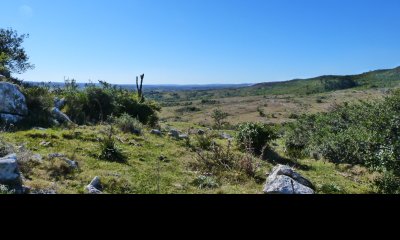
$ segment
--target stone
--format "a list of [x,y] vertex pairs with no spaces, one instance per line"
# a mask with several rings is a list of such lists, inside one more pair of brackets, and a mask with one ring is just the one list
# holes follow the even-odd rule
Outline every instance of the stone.
[[64,113],[59,110],[58,108],[54,107],[53,109],[52,107],[51,113],[52,115],[55,119],[56,120],[61,123],[72,122],[68,116]]
[[264,193],[271,194],[314,194],[314,190],[303,185],[297,182],[291,178],[287,176],[283,175],[279,175],[265,186],[264,191]]
[[179,138],[180,133],[178,133],[180,132],[174,129],[172,129],[171,131],[170,129],[169,135],[175,138]]
[[48,147],[52,145],[52,143],[51,142],[43,141],[38,144],[43,147]]
[[21,186],[21,175],[18,166],[17,160],[17,156],[14,152],[14,154],[10,154],[2,158],[0,158],[0,184],[3,184],[13,186]]
[[303,185],[308,187],[312,189],[316,189],[315,188],[311,182],[307,179],[303,177],[298,173],[288,166],[282,165],[278,165],[273,168],[273,169],[267,180],[269,180],[271,181],[279,175],[284,175],[289,177],[293,179]]
[[65,155],[60,153],[52,153],[47,156],[50,158],[60,158],[65,157]]
[[186,134],[181,134],[177,137],[180,139],[189,139],[189,136]]
[[35,161],[40,163],[43,162],[43,159],[41,155],[39,154],[34,154],[31,156],[31,160]]
[[100,179],[97,175],[90,183],[90,184],[85,187],[85,190],[90,194],[102,194],[102,187]]
[[48,129],[45,128],[39,127],[35,127],[31,129],[41,131],[45,131]]
[[71,160],[67,158],[62,158],[69,166],[70,168],[74,170],[79,168],[78,162]]
[[226,133],[223,133],[219,136],[221,136],[221,138],[230,140],[233,139],[232,136]]
[[137,129],[134,129],[132,132],[132,133],[137,135],[141,135],[141,130]]
[[314,194],[314,187],[312,183],[291,168],[287,166],[281,165],[277,165],[271,172],[268,177],[263,191],[267,194]]
[[10,117],[10,115],[16,115],[22,117],[26,116],[28,114],[28,110],[25,96],[22,94],[17,85],[6,82],[0,82],[0,111],[1,117],[6,116]]
[[161,136],[162,134],[162,132],[161,131],[156,129],[152,129],[150,133],[156,135]]

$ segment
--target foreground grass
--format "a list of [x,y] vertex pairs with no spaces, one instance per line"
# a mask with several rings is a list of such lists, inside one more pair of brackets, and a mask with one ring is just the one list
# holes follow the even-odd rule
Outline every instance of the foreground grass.
[[[55,129],[22,131],[10,133],[1,133],[2,138],[17,148],[23,146],[32,154],[40,154],[43,158],[43,163],[32,165],[29,172],[25,177],[25,184],[33,189],[53,189],[62,194],[75,193],[84,193],[84,188],[95,176],[99,176],[104,184],[104,193],[121,194],[201,194],[261,194],[266,175],[277,162],[273,164],[262,160],[255,179],[234,171],[224,173],[217,177],[218,186],[211,189],[201,189],[193,181],[201,175],[190,167],[194,161],[195,153],[187,147],[185,141],[178,141],[166,136],[157,137],[146,132],[143,137],[117,132],[115,136],[119,147],[127,157],[127,161],[123,163],[103,161],[98,159],[99,149],[99,140],[104,137],[107,126],[99,126],[84,126],[74,129]],[[336,165],[325,162],[306,159],[302,160],[281,162],[294,166],[317,186],[318,193],[372,193],[373,189],[370,183],[373,175],[364,169],[345,165]],[[57,172],[58,163],[46,156],[53,153],[60,153],[79,163],[79,170],[69,173]],[[168,124],[184,132],[191,127],[185,123]],[[282,145],[279,141],[275,144],[277,155],[284,156]],[[50,146],[41,146],[40,142],[48,142]]]

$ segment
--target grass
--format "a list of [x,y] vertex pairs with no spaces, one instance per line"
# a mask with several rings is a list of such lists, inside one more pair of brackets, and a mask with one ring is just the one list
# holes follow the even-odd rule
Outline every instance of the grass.
[[[101,132],[107,131],[107,126],[85,126],[72,130],[55,128],[44,131],[36,130],[23,131],[1,134],[4,140],[17,146],[23,144],[34,154],[41,154],[44,158],[43,163],[31,169],[28,180],[24,184],[35,189],[54,189],[59,193],[83,193],[86,185],[97,175],[102,179],[105,193],[154,194],[177,194],[181,193],[210,194],[261,194],[266,174],[272,168],[273,164],[263,161],[257,173],[258,178],[252,178],[235,171],[224,173],[212,180],[206,179],[211,184],[215,180],[217,184],[211,188],[201,187],[193,183],[202,175],[191,168],[194,159],[195,153],[185,146],[184,141],[172,141],[168,136],[160,137],[150,135],[147,128],[143,136],[138,136],[121,132],[116,132],[117,144],[126,157],[126,162],[122,163],[105,161],[97,158],[99,151],[99,144],[97,139],[101,137]],[[339,189],[336,193],[369,193],[374,191],[367,180],[372,176],[367,172],[361,170],[362,174],[354,175],[349,169],[320,161],[306,159],[297,161],[301,173],[315,183],[318,188],[327,191],[333,191]],[[52,153],[61,153],[79,163],[79,170],[71,172],[58,172],[60,166],[62,171],[64,166],[59,162],[52,162],[47,156]],[[192,125],[185,123],[172,123],[173,127],[183,131]],[[48,147],[43,147],[38,144],[43,141],[49,141],[53,144]],[[283,155],[282,146],[278,141],[277,153]],[[160,161],[160,156],[164,156],[168,160]],[[217,140],[224,145],[227,140]],[[80,132],[76,134],[71,131]]]

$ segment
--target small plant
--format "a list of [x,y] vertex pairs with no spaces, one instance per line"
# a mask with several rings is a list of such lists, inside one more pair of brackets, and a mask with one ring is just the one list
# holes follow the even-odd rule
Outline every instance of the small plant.
[[259,106],[257,109],[258,112],[260,117],[266,117],[266,115],[264,111],[264,109],[261,109],[263,108]]
[[200,175],[191,183],[196,186],[200,189],[211,189],[218,188],[219,186],[219,185],[215,179],[213,177],[204,175]]
[[212,137],[209,133],[206,133],[202,135],[195,135],[196,144],[196,148],[197,147],[203,150],[210,150],[211,146],[212,146],[214,141]]
[[227,147],[220,146],[214,143],[211,147],[209,151],[204,151],[200,149],[197,150],[195,158],[196,160],[197,166],[201,171],[209,173],[209,172],[217,174],[222,171],[229,171],[235,169],[237,165],[238,156],[232,152],[230,140]]
[[120,130],[126,133],[132,133],[139,134],[141,133],[143,128],[143,124],[138,120],[135,118],[134,118],[128,114],[125,113],[118,118],[114,118],[114,120],[113,121]]
[[224,112],[220,109],[215,109],[212,114],[211,117],[213,118],[215,125],[215,126],[217,129],[221,129],[224,124],[226,123],[225,120],[229,115],[228,113]]
[[107,136],[100,141],[100,152],[99,157],[100,159],[115,162],[125,162],[126,158],[122,152],[117,146],[115,140],[113,136],[113,128],[111,125],[108,133]]

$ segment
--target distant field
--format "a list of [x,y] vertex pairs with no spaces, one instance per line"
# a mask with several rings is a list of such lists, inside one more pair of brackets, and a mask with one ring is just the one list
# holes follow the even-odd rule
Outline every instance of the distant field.
[[[386,90],[370,89],[368,90],[344,90],[328,93],[323,93],[304,96],[288,95],[257,96],[239,97],[232,97],[215,99],[215,104],[202,104],[201,100],[191,101],[184,101],[180,102],[180,106],[164,107],[160,115],[161,119],[170,122],[191,122],[202,125],[208,126],[212,124],[211,114],[214,109],[219,108],[229,114],[228,122],[232,124],[237,124],[243,122],[253,122],[280,123],[291,121],[295,119],[297,115],[327,111],[336,104],[340,104],[344,102],[353,102],[363,100],[369,100],[381,98],[386,95]],[[266,115],[261,117],[260,109]]]

